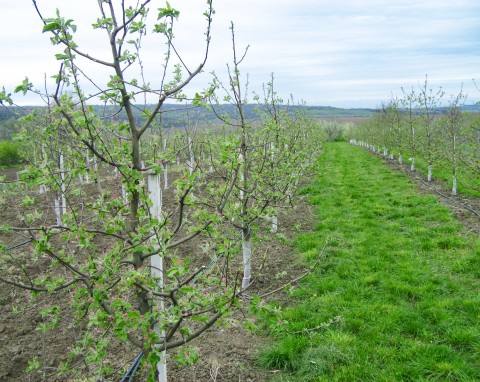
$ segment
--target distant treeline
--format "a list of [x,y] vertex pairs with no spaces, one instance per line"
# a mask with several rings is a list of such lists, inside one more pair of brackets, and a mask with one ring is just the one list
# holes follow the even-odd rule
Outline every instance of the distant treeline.
[[[165,104],[158,120],[162,127],[179,127],[187,125],[185,124],[212,122],[217,120],[214,112],[208,109],[179,104]],[[290,106],[284,105],[283,108],[291,113],[302,109],[309,117],[318,118],[355,117],[367,117],[371,116],[375,113],[375,109],[346,109],[323,106]],[[16,119],[29,113],[34,110],[42,111],[46,107],[36,106],[27,106],[23,107],[0,107],[0,123],[7,120]],[[122,121],[126,119],[126,115],[124,109],[119,112],[111,106],[105,106],[97,105],[93,107],[98,115],[109,121]],[[249,104],[244,107],[245,117],[250,120],[254,120],[258,115],[258,109],[263,106],[255,104]],[[235,108],[230,105],[225,104],[215,108],[218,114],[228,114],[235,118]],[[145,114],[145,109],[153,110],[153,105],[146,105],[134,109],[134,117],[139,123]]]
[[[207,123],[216,123],[218,120],[215,114],[211,109],[182,104],[165,104],[161,113],[157,119],[157,125],[166,128],[172,128],[196,125],[201,125]],[[281,107],[291,113],[302,110],[310,117],[320,119],[367,117],[371,117],[382,109],[354,108],[348,109],[325,106],[296,106],[285,105]],[[41,106],[7,107],[0,107],[0,140],[5,139],[8,134],[6,131],[2,135],[2,130],[12,130],[12,127],[17,119],[35,110],[41,113],[46,108]],[[95,105],[93,107],[97,115],[110,122],[122,122],[126,120],[126,114],[124,110],[119,111],[112,106]],[[245,117],[251,121],[258,117],[258,112],[262,105],[254,104],[249,104],[244,107]],[[232,119],[236,119],[236,110],[233,106],[226,104],[214,107],[217,114],[230,115]],[[141,123],[142,119],[145,118],[146,110],[153,110],[153,105],[142,106],[134,109],[134,117],[137,123]],[[461,109],[468,112],[480,112],[480,105],[464,105]],[[433,111],[440,114],[445,113],[446,107],[437,107]]]

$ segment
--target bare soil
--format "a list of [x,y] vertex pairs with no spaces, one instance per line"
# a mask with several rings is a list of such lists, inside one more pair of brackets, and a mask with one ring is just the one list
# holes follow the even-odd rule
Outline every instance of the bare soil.
[[[32,300],[29,293],[0,281],[0,382],[33,381],[98,381],[94,378],[87,379],[88,371],[80,356],[75,367],[80,373],[79,377],[75,377],[56,374],[61,362],[66,361],[68,352],[80,335],[83,323],[66,315],[54,331],[41,332],[38,327],[43,321],[39,311],[53,301],[62,307],[62,311],[69,312],[69,295],[60,291],[52,295],[42,295]],[[259,333],[248,332],[242,325],[246,316],[252,318],[248,312],[248,300],[241,302],[241,307],[222,320],[225,326],[216,325],[190,344],[198,348],[200,358],[196,366],[182,367],[175,364],[169,356],[168,363],[169,382],[189,381],[248,382],[269,380],[273,372],[259,368],[256,363],[258,349],[268,344],[268,340]],[[257,259],[254,263],[256,282],[250,293],[262,292],[280,286],[288,280],[293,279],[304,272],[305,266],[289,243],[297,233],[313,229],[315,219],[312,207],[301,197],[295,207],[282,212],[279,217],[279,232],[268,239],[257,238],[253,248]],[[118,344],[113,355],[108,360],[114,367],[116,374],[107,380],[118,381],[138,353],[138,349],[126,344]],[[0,223],[19,224],[18,207],[10,200],[2,199],[0,203]],[[36,356],[42,365],[38,371],[28,373],[24,371]],[[0,175],[7,175],[7,180],[15,181],[17,169],[0,170]],[[285,301],[288,297],[283,291],[268,298]],[[22,243],[22,238],[9,236],[8,241],[11,246]],[[287,274],[280,283],[274,276],[285,270]],[[39,272],[47,266],[41,259],[37,265]],[[103,188],[112,186],[106,183]]]

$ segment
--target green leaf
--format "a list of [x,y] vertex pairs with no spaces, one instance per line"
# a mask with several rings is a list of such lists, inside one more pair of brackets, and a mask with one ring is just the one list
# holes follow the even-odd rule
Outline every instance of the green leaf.
[[71,57],[67,54],[55,54],[56,59],[59,60],[63,60],[68,59]]
[[61,25],[57,22],[56,21],[45,25],[44,26],[42,30],[43,33],[48,32],[56,31],[61,30]]
[[28,78],[25,78],[22,82],[22,84],[17,86],[14,91],[16,93],[22,91],[24,95],[33,87],[33,84],[29,82]]

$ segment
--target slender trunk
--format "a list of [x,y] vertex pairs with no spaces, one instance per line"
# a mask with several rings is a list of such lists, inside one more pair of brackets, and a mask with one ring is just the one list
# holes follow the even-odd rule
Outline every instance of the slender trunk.
[[242,250],[243,264],[244,274],[242,282],[242,290],[248,287],[250,283],[251,277],[251,260],[252,256],[251,241],[251,236],[249,227],[245,227],[242,231]]
[[58,197],[54,199],[54,213],[56,218],[56,222],[58,226],[60,226],[62,225],[61,212],[60,202]]
[[61,183],[60,187],[61,189],[60,201],[61,203],[61,215],[64,215],[66,212],[66,198],[65,196],[66,192],[65,177],[64,162],[64,158],[62,153],[60,153],[59,158],[60,179]]
[[[167,162],[164,162],[163,167],[164,188],[164,190],[168,189],[168,166]],[[167,140],[168,139],[164,138],[163,146],[163,150],[166,151],[167,149]]]
[[456,169],[455,171],[454,169],[453,178],[452,195],[455,196],[457,195],[457,178]]
[[456,149],[457,145],[456,144],[457,140],[457,136],[454,132],[453,137],[453,145],[452,149],[453,153],[453,178],[452,195],[455,196],[457,195],[457,165],[456,167],[457,161],[457,156]]
[[278,231],[278,219],[276,214],[272,215],[272,225],[271,232],[273,233],[277,233]]
[[[87,149],[85,158],[86,168],[87,171],[85,177],[85,181],[88,185],[89,181],[89,175],[88,170],[89,172],[90,166],[89,152]],[[116,167],[114,169],[118,171]]]
[[168,188],[168,165],[165,163],[163,166],[163,170],[164,186],[164,190],[167,190]]
[[[278,219],[275,211],[272,216],[272,223],[271,232],[273,233],[277,233],[278,229]],[[272,167],[276,166],[275,165],[275,146],[273,142],[271,144],[271,153]],[[288,150],[288,145],[285,145],[285,148],[287,152]]]
[[189,169],[189,173],[192,174],[194,170],[195,162],[194,154],[193,149],[193,144],[191,139],[189,136],[188,141],[188,149],[189,159],[187,162],[188,167]]
[[411,159],[411,167],[410,169],[413,173],[415,170],[415,159],[413,156]]
[[400,165],[403,165],[403,158],[402,154],[399,154],[398,160]]
[[428,170],[427,181],[430,182],[432,181],[433,166],[431,164],[429,165],[428,166]]
[[[148,173],[148,190],[152,204],[150,211],[152,218],[161,219],[162,201],[162,192],[160,182],[160,175],[155,173]],[[150,257],[151,277],[157,279],[157,292],[163,292],[163,258],[158,254]],[[160,360],[157,365],[158,381],[161,382],[167,382],[166,351],[163,351],[161,355]],[[158,335],[161,343],[165,336],[165,332],[161,330],[161,326],[158,322],[154,324],[154,330]],[[164,303],[163,299],[155,299],[153,303],[157,306],[160,311],[164,311]],[[154,250],[158,251],[160,247],[157,242],[153,244]]]

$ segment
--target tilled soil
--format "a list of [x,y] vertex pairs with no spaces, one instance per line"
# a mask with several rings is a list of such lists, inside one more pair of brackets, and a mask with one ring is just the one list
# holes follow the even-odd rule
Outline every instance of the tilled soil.
[[[44,322],[39,310],[55,301],[65,312],[69,312],[69,295],[63,292],[58,292],[53,295],[41,295],[31,301],[30,295],[21,289],[0,282],[0,306],[2,313],[0,317],[0,381],[10,382],[25,381],[98,381],[94,377],[87,380],[88,370],[81,357],[76,360],[76,368],[81,374],[77,377],[59,375],[58,370],[62,361],[66,361],[68,352],[81,335],[82,323],[65,315],[56,329],[52,331],[42,331],[37,328]],[[248,298],[241,302],[240,308],[223,319],[225,326],[216,325],[190,344],[198,348],[200,358],[196,366],[180,367],[168,358],[168,373],[170,382],[191,381],[246,382],[267,381],[274,372],[259,368],[256,363],[258,349],[268,344],[268,340],[259,333],[250,333],[243,327],[244,317],[250,317],[248,310]],[[288,243],[299,232],[312,230],[315,222],[313,209],[301,197],[295,207],[281,212],[279,219],[279,232],[267,240],[257,239],[254,245],[254,254],[258,255],[254,265],[256,281],[254,288],[248,293],[257,293],[277,287],[303,273],[305,269],[300,258]],[[114,367],[115,375],[107,380],[118,381],[138,353],[138,349],[128,344],[118,344],[113,355],[106,360]],[[5,199],[0,201],[1,214],[0,223],[17,224],[19,216],[15,203]],[[35,356],[42,365],[38,370],[30,373],[24,372]],[[39,272],[48,265],[48,259],[40,259],[38,266]],[[268,298],[286,300],[286,293],[280,292]],[[16,170],[7,171],[8,180],[16,179]],[[284,271],[288,273],[280,282],[274,276]],[[12,237],[10,245],[21,243],[22,239]],[[174,355],[175,349],[169,354]],[[260,263],[264,263],[262,270]],[[141,381],[140,377],[134,379]]]

